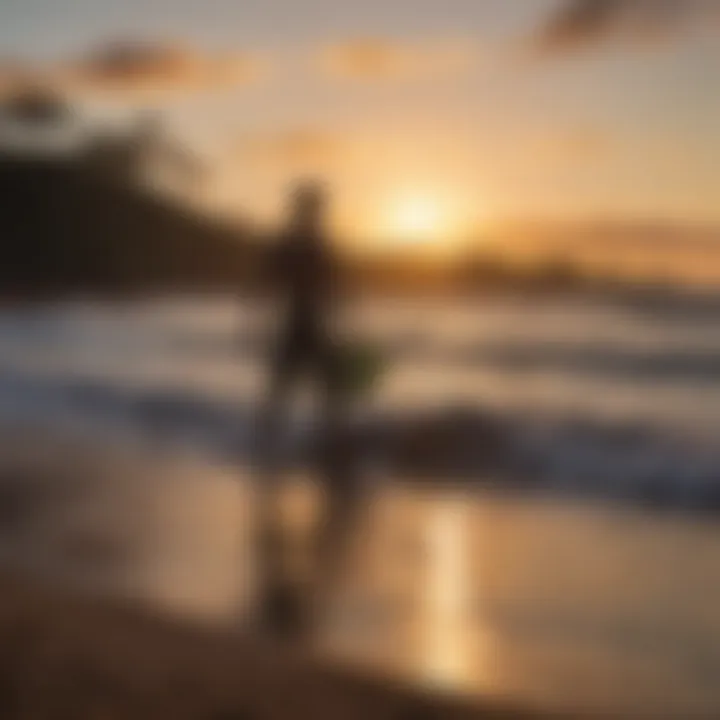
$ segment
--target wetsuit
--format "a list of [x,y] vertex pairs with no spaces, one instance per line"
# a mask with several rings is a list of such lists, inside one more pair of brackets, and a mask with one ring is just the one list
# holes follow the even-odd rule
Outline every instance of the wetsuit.
[[328,400],[339,392],[336,346],[329,326],[335,295],[336,270],[332,254],[323,238],[311,235],[303,236],[300,231],[292,231],[282,238],[271,254],[269,271],[271,282],[281,300],[280,327],[271,362],[271,393],[279,400],[299,377],[304,375],[315,381]]

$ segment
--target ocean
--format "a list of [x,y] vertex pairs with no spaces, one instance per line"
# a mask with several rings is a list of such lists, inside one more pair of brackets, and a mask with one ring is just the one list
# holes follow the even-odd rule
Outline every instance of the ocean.
[[[367,431],[367,447],[359,446],[370,498],[358,551],[348,560],[347,579],[327,617],[323,651],[419,682],[442,684],[459,692],[496,694],[544,707],[678,715],[720,713],[720,528],[713,513],[720,510],[720,300],[667,298],[651,302],[609,297],[365,301],[346,316],[346,327],[383,348],[388,365],[376,388],[353,411],[358,426],[392,432],[426,417],[425,431],[459,429],[463,440],[435,452],[462,454],[462,464],[443,456],[432,468],[394,465],[391,451]],[[264,385],[263,361],[268,310],[230,298],[174,297],[111,303],[79,302],[5,309],[0,313],[0,422],[10,457],[58,476],[27,497],[33,473],[8,476],[0,488],[0,555],[5,563],[234,628],[251,606],[252,423]],[[312,492],[312,469],[292,465],[299,489],[290,516],[304,517]],[[288,447],[307,436],[310,400],[302,396],[291,420]],[[504,448],[500,453],[466,451],[488,444],[487,432]]]

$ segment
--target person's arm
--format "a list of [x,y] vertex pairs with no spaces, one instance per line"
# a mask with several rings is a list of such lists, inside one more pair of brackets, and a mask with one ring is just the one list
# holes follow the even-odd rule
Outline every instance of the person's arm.
[[268,240],[259,251],[256,261],[253,281],[253,285],[257,294],[263,297],[274,294],[280,282],[283,273],[284,257],[285,254],[283,250],[282,241]]
[[346,258],[336,251],[328,253],[327,263],[328,287],[329,293],[334,303],[339,305],[351,299],[355,294],[354,280],[351,268]]

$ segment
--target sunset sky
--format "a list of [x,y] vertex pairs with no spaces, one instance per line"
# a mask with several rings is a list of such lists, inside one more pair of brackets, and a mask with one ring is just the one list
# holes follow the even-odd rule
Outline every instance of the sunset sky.
[[[260,215],[274,209],[290,178],[311,172],[332,181],[342,217],[363,232],[421,234],[438,228],[458,234],[503,219],[613,217],[701,223],[720,223],[720,4],[711,0],[685,0],[661,17],[657,0],[365,0],[353,3],[336,0],[202,0],[5,0],[0,7],[0,80],[18,65],[35,64],[80,100],[93,117],[119,117],[143,107],[161,108],[174,133],[215,161],[208,199],[223,208],[248,208]],[[119,63],[117,42],[127,43]]]

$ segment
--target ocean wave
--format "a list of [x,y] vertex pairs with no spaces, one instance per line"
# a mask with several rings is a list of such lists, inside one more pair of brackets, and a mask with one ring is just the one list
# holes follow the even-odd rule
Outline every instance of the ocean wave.
[[[457,483],[512,489],[516,491],[599,498],[651,507],[720,512],[720,451],[710,442],[664,429],[635,423],[604,422],[579,415],[554,416],[484,409],[476,406],[449,406],[420,413],[400,410],[368,412],[353,424],[355,460],[361,465],[406,482]],[[252,462],[255,410],[252,403],[210,397],[191,388],[175,389],[117,387],[106,383],[58,376],[52,377],[5,371],[0,376],[0,422],[76,429],[80,432],[116,438],[128,433],[158,447],[181,447],[243,463]],[[309,462],[317,436],[309,415],[298,415],[288,425],[289,442],[281,444],[288,467]]]

